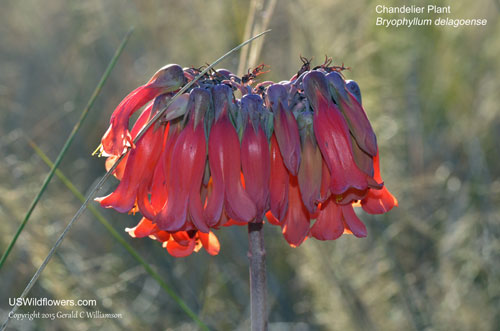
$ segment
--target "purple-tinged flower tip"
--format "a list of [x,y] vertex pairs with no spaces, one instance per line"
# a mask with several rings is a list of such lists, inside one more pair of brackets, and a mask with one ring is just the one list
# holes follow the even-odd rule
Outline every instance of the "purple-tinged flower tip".
[[338,105],[340,104],[341,100],[348,100],[348,97],[346,87],[346,83],[343,78],[341,74],[335,71],[332,72],[326,75],[326,78],[328,82],[330,92],[333,98],[337,104]]
[[210,108],[211,104],[211,94],[208,90],[200,88],[194,88],[191,92],[189,96],[188,108],[190,112],[190,116],[192,116],[194,120],[194,124],[195,130],[198,124],[203,124],[203,120]]
[[331,103],[331,101],[328,84],[324,74],[318,70],[314,70],[309,72],[305,74],[302,80],[303,84],[304,92],[312,108],[316,111],[320,106],[320,102],[327,103]]
[[356,96],[357,101],[362,105],[362,100],[361,91],[359,86],[358,83],[352,80],[346,80],[346,88],[355,98]]
[[264,124],[264,113],[265,113],[262,99],[259,95],[253,94],[247,94],[241,98],[240,107],[241,105],[241,111],[243,115],[243,122],[246,127],[247,121],[250,121],[255,131]]
[[230,79],[230,78],[235,75],[230,71],[226,69],[221,68],[216,70],[217,74],[225,78],[226,79]]
[[165,122],[173,120],[184,115],[187,110],[187,106],[189,98],[189,94],[187,93],[180,95],[167,107],[167,106],[172,99],[172,95],[170,94],[164,94],[159,96],[155,98],[153,106],[153,113],[157,112],[162,111],[166,108],[165,112],[162,119]]
[[215,112],[215,122],[223,115],[229,112],[234,106],[233,96],[233,92],[231,88],[227,85],[216,85],[212,90],[213,103]]
[[164,93],[171,92],[178,90],[180,87],[186,83],[186,79],[184,75],[183,69],[177,64],[170,64],[163,67],[156,72],[148,82],[147,85],[154,88],[159,88],[164,89]]
[[360,103],[347,89],[342,77],[337,72],[333,72],[326,75],[332,94],[344,116],[351,132],[361,149],[362,149],[370,155],[375,157],[377,150],[377,143],[376,136],[367,117],[365,112]]
[[297,175],[300,163],[300,139],[296,120],[293,114],[288,107],[288,96],[285,88],[283,85],[275,84],[268,87],[266,102],[268,106],[272,111],[274,116],[274,130],[285,165],[292,175]]

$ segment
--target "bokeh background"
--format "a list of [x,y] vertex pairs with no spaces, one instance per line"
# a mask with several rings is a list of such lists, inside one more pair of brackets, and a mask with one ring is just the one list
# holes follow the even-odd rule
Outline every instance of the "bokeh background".
[[[364,1],[330,0],[278,0],[270,14],[270,1],[221,0],[217,1],[131,1],[2,0],[0,18],[0,252],[7,246],[49,169],[28,145],[25,138],[31,138],[54,160],[123,36],[132,24],[136,30],[60,168],[84,194],[104,171],[104,160],[90,156],[105,130],[112,110],[127,93],[148,79],[158,68],[168,63],[197,67],[214,60],[243,40],[251,5],[256,5],[256,19],[267,20],[272,32],[266,37],[257,61],[271,65],[272,70],[261,79],[282,80],[290,77],[300,68],[300,54],[322,62],[325,54],[352,68],[345,76],[361,85],[364,106],[378,136],[385,185],[398,197],[400,205],[385,216],[360,215],[370,231],[366,240],[345,235],[335,242],[306,241],[300,248],[289,248],[277,227],[266,226],[270,330],[500,330],[500,111],[500,1],[431,1],[438,5],[451,5],[451,18],[488,18],[485,27],[439,27],[385,28],[375,26],[375,5],[401,5],[409,3],[394,0]],[[12,321],[10,327],[17,330],[122,330],[195,330],[197,326],[89,212],[75,225],[29,296],[57,299],[97,299],[99,311],[124,314],[122,319],[71,319]],[[129,238],[122,229],[134,226],[140,217],[102,210],[111,223],[198,315],[214,330],[246,330],[249,326],[249,303],[246,228],[229,228],[217,232],[223,249],[215,258],[203,252],[179,260],[168,255],[156,241]],[[2,321],[10,308],[8,298],[18,296],[80,204],[58,179],[54,178],[4,267],[0,271],[0,313]],[[238,53],[220,65],[236,72],[238,66]],[[101,195],[110,190],[118,183],[112,178]],[[62,308],[38,307],[39,312],[54,312]],[[415,0],[410,4],[427,5],[427,1]],[[29,306],[20,312],[34,311]]]

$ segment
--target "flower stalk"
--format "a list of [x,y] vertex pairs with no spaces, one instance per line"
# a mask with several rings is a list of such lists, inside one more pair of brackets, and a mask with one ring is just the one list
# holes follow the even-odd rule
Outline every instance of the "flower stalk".
[[253,222],[248,224],[249,249],[248,252],[249,263],[250,283],[251,318],[251,331],[260,331],[267,330],[267,294],[266,271],[265,257],[266,253],[264,245],[263,231],[263,221],[257,223]]

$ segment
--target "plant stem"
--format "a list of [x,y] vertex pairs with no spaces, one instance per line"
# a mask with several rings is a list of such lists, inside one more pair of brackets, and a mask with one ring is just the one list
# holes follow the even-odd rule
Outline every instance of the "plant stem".
[[267,304],[266,291],[267,293],[266,278],[265,251],[263,233],[263,223],[262,221],[258,223],[249,223],[248,227],[249,239],[249,247],[248,256],[249,260],[250,282],[251,317],[251,331],[260,331],[267,330]]

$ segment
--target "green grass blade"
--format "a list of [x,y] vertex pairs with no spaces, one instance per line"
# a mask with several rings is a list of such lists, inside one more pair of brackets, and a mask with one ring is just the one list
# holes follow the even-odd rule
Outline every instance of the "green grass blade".
[[40,199],[45,191],[55,172],[65,155],[81,126],[95,102],[110,74],[128,41],[133,31],[132,27],[124,38],[107,67],[89,100],[82,113],[78,121],[75,125],[55,161],[53,166],[44,181],[38,193],[32,202],[24,218],[7,248],[0,259],[0,269],[1,269],[13,248],[19,236],[22,232]]
[[[149,275],[158,282],[158,283],[164,290],[180,307],[186,314],[196,322],[201,329],[208,330],[208,328],[199,318],[173,290],[168,285],[161,277],[139,254],[113,227],[110,223],[93,205],[89,205],[88,208],[101,224],[106,228],[113,238],[119,242],[132,256],[135,260],[141,264]],[[85,202],[85,198],[65,175],[60,170],[56,170],[55,174],[63,183],[81,202]],[[54,165],[46,155],[33,141],[29,140],[28,143],[40,157],[49,167],[53,167]]]

